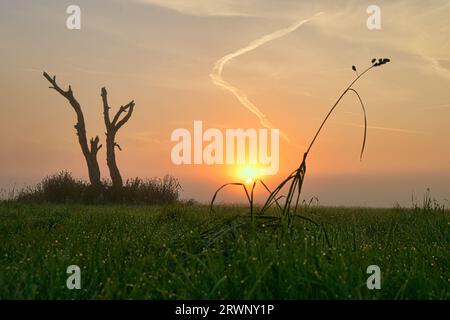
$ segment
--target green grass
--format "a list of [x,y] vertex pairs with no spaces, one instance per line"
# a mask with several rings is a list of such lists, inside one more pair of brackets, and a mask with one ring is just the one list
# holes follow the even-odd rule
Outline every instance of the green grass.
[[[215,213],[210,214],[207,206],[192,205],[154,206],[111,206],[41,205],[2,203],[0,207],[0,299],[117,299],[121,298],[142,299],[422,299],[450,299],[450,215],[448,211],[432,210],[341,208],[310,208],[300,213],[325,224],[332,250],[327,246],[323,232],[319,232],[313,224],[303,220],[295,220],[293,228],[289,229],[258,220],[252,225],[244,207],[217,207]],[[66,290],[66,267],[73,264],[81,266],[82,290]],[[380,266],[382,273],[382,290],[368,290],[366,286],[366,267],[374,264]]]

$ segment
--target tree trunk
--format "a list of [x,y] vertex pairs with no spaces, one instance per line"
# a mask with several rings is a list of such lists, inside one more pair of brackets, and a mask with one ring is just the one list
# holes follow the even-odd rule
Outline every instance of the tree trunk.
[[75,125],[76,132],[81,149],[86,161],[88,169],[89,178],[91,185],[97,188],[101,188],[102,185],[100,171],[97,159],[97,153],[103,145],[99,145],[99,137],[90,140],[90,147],[89,147],[86,135],[86,128],[83,113],[80,104],[75,98],[70,85],[67,91],[65,91],[60,88],[56,82],[56,77],[50,77],[45,71],[43,75],[52,85],[50,88],[55,90],[68,100],[68,101],[76,113],[77,117],[77,122]]
[[[116,146],[120,151],[121,150],[120,146],[115,142],[116,135],[118,131],[131,117],[135,106],[134,101],[132,101],[125,106],[121,106],[111,122],[109,112],[110,108],[108,104],[106,88],[102,88],[101,94],[103,102],[103,107],[104,119],[106,130],[106,140],[107,160],[107,164],[109,169],[110,175],[112,182],[114,188],[121,188],[123,185],[123,181],[119,170],[117,165],[115,153]],[[120,119],[122,113],[126,114]]]
[[122,187],[123,183],[121,175],[116,162],[115,151],[115,131],[111,130],[106,132],[106,138],[107,162],[107,164],[109,169],[110,175],[112,181],[113,187]]

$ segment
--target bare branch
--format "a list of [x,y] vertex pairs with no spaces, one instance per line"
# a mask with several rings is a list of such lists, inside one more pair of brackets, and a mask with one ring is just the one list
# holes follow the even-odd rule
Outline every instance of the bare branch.
[[101,94],[103,102],[103,106],[104,120],[106,128],[106,144],[107,164],[109,169],[112,182],[114,187],[122,187],[123,181],[118,167],[116,162],[115,151],[116,146],[122,152],[122,148],[115,142],[115,138],[118,131],[131,117],[135,106],[134,101],[129,102],[126,106],[121,106],[111,121],[109,112],[111,108],[108,106],[107,92],[106,88],[102,88]]
[[132,101],[124,107],[124,110],[128,110],[126,114],[120,121],[115,124],[115,127],[116,131],[120,129],[131,117],[134,110],[134,107],[135,105],[134,101]]
[[109,108],[107,97],[107,91],[105,87],[104,86],[101,90],[101,94],[103,103],[104,116],[105,124],[107,128],[111,126],[111,124],[109,114],[110,106]]
[[97,154],[100,149],[101,149],[102,145],[101,143],[99,146],[99,138],[97,135],[95,139],[91,138],[90,141],[90,150],[91,154]]
[[57,83],[56,80],[56,76],[51,77],[47,72],[43,72],[43,76],[50,82],[52,86],[48,88],[50,88],[55,90],[59,93],[68,99],[70,95],[72,95],[71,87],[69,85],[69,89],[68,91],[64,91]]
[[[73,92],[70,84],[67,91],[63,90],[57,83],[56,80],[56,76],[51,77],[47,72],[43,72],[44,77],[53,85],[50,88],[55,90],[68,100],[70,104],[77,114],[78,122],[78,123],[82,124],[82,127],[84,127],[84,119],[80,104],[76,99],[73,94]],[[79,128],[82,129],[84,128]]]
[[125,106],[121,106],[118,111],[114,117],[112,122],[113,126],[115,126],[120,116],[123,112],[126,112]]
[[[132,116],[130,115],[129,117],[128,115],[132,110],[133,109],[135,104],[134,101],[134,100],[125,105],[126,106],[121,106],[113,119],[112,123],[115,128],[118,129]],[[118,123],[122,122],[123,118],[120,122],[119,119],[123,112],[124,113],[129,113],[123,117],[125,118],[128,117],[128,119],[123,123],[119,126]]]
[[43,75],[52,86],[49,88],[53,89],[66,98],[76,113],[77,117],[77,122],[74,126],[82,152],[85,158],[88,167],[89,177],[92,185],[97,187],[101,186],[99,165],[96,156],[98,151],[101,147],[98,136],[94,139],[90,139],[90,148],[86,135],[86,128],[83,114],[80,103],[75,98],[71,86],[69,85],[67,92],[61,88],[56,81],[56,76],[51,77],[47,72],[43,72]]

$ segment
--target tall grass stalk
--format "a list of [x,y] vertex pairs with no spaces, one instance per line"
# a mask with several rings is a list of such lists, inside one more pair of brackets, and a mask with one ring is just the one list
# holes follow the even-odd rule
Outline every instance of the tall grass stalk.
[[[260,180],[266,190],[270,193],[258,215],[263,215],[275,202],[283,217],[287,217],[288,226],[292,226],[294,218],[297,217],[308,220],[310,219],[297,214],[303,184],[306,173],[306,161],[309,154],[323,128],[343,98],[349,93],[354,93],[358,99],[364,115],[364,131],[362,145],[360,155],[360,161],[362,159],[366,144],[367,134],[367,120],[366,109],[360,94],[353,87],[362,77],[374,68],[379,67],[391,61],[386,58],[382,59],[373,59],[370,66],[360,73],[359,73],[354,65],[352,68],[356,73],[356,77],[345,89],[333,105],[327,114],[313,137],[306,151],[303,156],[303,159],[298,168],[287,177],[272,191]],[[242,186],[246,194],[249,204],[250,210],[250,214],[253,220],[254,208],[254,201],[253,194],[257,180],[252,185],[250,193],[244,183],[228,183],[221,186],[215,193],[211,201],[210,210],[212,211],[214,202],[219,192],[226,187],[232,185]],[[280,194],[285,187],[289,187],[286,196]],[[285,198],[284,204],[280,206],[279,201],[281,198]]]

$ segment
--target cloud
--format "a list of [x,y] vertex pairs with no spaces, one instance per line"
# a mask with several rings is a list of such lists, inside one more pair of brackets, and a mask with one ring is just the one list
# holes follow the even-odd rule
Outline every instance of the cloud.
[[[267,43],[282,37],[296,30],[316,16],[323,14],[318,12],[314,17],[295,22],[289,26],[265,35],[251,42],[246,46],[224,56],[215,63],[213,70],[210,76],[215,84],[227,90],[233,94],[245,108],[254,114],[259,120],[262,126],[269,128],[273,128],[272,124],[263,112],[251,102],[244,92],[235,87],[223,79],[222,72],[226,64],[230,61]],[[290,140],[282,131],[281,133],[282,137],[288,141]]]
[[185,15],[196,16],[219,16],[254,17],[277,18],[295,20],[302,16],[308,16],[316,12],[323,11],[318,7],[328,9],[335,10],[341,7],[341,4],[336,4],[336,1],[325,1],[318,3],[294,0],[273,1],[273,0],[178,0],[133,0],[146,4],[157,6],[178,12]]
[[448,59],[439,59],[441,60],[437,60],[437,61],[440,66],[441,67],[450,71],[450,60]]
[[245,16],[252,15],[245,12],[242,7],[241,1],[227,0],[197,0],[193,1],[185,0],[138,0],[141,2],[150,4],[176,11],[183,14],[198,16]]
[[432,106],[424,108],[425,109],[448,109],[450,108],[450,104],[443,104],[445,105],[440,105]]

